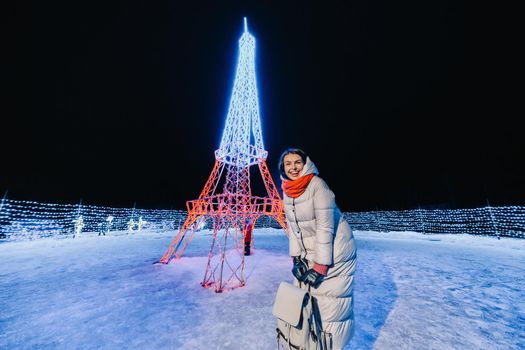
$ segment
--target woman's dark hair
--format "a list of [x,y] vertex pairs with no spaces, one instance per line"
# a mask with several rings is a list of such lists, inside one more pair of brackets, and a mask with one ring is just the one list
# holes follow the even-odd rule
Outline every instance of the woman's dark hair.
[[280,174],[283,178],[288,179],[290,179],[286,176],[284,168],[284,157],[289,154],[295,154],[299,155],[302,159],[303,163],[306,164],[307,157],[306,153],[302,150],[298,148],[288,148],[281,154],[278,166]]

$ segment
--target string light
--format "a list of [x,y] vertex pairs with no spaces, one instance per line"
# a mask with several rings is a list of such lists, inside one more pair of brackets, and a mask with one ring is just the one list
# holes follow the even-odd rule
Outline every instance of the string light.
[[134,229],[135,225],[135,222],[132,217],[128,222],[127,225],[128,231],[132,232]]
[[142,216],[141,230],[145,229],[157,231],[170,231],[180,228],[186,217],[186,211],[172,210],[140,209],[130,208],[116,208],[97,206],[73,204],[56,204],[14,200],[3,198],[0,210],[0,237],[9,240],[16,240],[35,239],[45,237],[72,237],[81,233],[92,232],[129,231],[128,223],[132,219],[134,223],[133,229]]
[[144,226],[147,222],[141,218],[143,217],[141,216],[140,216],[138,221],[137,224],[137,229],[138,231],[142,231],[142,230]]
[[354,230],[377,231],[387,232],[392,231],[413,231],[428,234],[464,234],[502,236],[520,238],[525,238],[525,206],[511,206],[497,207],[487,206],[481,208],[446,210],[429,210],[421,209],[401,211],[382,211],[347,213],[343,214]]
[[82,215],[79,216],[73,220],[74,226],[74,233],[75,233],[74,237],[76,236],[80,236],[81,233],[84,226],[85,226]]
[[[148,230],[161,232],[179,230],[187,216],[186,211],[176,210],[160,210],[125,208],[117,208],[72,204],[54,204],[12,200],[4,198],[0,210],[0,237],[7,240],[16,240],[35,239],[45,237],[71,237],[88,232],[99,232],[102,227],[103,232],[120,231],[134,231],[136,225],[137,231]],[[487,206],[482,208],[447,210],[430,210],[422,209],[398,211],[348,212],[342,214],[354,230],[373,231],[411,231],[429,234],[462,234],[485,235],[525,238],[525,206],[513,206],[497,207]],[[257,220],[256,228],[263,228],[267,227],[280,228],[279,223],[270,217],[262,216]],[[196,229],[204,228],[205,221],[196,223]],[[138,222],[134,220],[138,217]]]

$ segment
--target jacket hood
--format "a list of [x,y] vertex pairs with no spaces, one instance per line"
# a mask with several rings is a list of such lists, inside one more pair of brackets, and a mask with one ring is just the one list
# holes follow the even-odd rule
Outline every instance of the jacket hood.
[[319,174],[318,170],[315,165],[310,159],[311,158],[307,157],[306,163],[300,175],[301,176],[309,175],[310,174],[318,175]]

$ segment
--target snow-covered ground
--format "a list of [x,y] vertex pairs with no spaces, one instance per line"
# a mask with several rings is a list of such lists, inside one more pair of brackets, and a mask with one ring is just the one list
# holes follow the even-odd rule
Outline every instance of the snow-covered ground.
[[[259,229],[254,232],[255,254],[246,258],[247,287],[220,294],[201,287],[210,239],[206,233],[197,233],[180,261],[166,265],[153,264],[165,251],[175,234],[146,232],[102,237],[86,235],[76,239],[48,239],[0,244],[0,349],[276,349],[275,322],[271,312],[274,295],[281,280],[291,280],[286,238],[281,230]],[[355,232],[358,245],[358,269],[356,275],[355,300],[356,334],[347,349],[525,349],[525,240],[457,235],[423,235],[415,233],[389,233]]]

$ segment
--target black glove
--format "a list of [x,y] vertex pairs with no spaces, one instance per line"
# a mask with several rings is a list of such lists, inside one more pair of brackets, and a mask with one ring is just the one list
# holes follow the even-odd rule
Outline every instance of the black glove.
[[308,268],[307,267],[306,263],[298,256],[294,256],[293,259],[293,264],[292,273],[297,280],[302,281],[302,279]]
[[304,274],[301,281],[315,288],[320,284],[323,279],[324,276],[319,273],[313,269],[310,269]]

